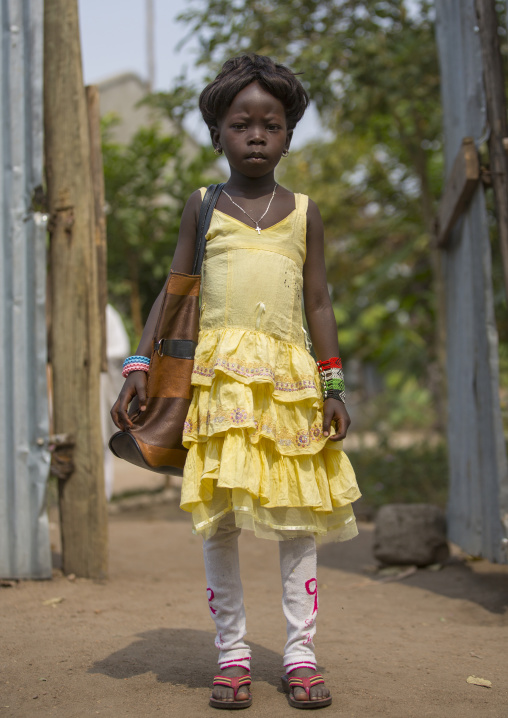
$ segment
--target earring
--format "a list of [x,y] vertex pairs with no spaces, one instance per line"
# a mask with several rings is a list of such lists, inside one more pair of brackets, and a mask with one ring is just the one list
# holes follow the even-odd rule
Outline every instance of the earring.
[[217,156],[221,155],[223,151],[219,144],[219,146],[214,147],[214,152]]
[[282,153],[282,157],[284,157],[284,158],[288,156],[289,155],[289,151],[286,149],[284,149]]

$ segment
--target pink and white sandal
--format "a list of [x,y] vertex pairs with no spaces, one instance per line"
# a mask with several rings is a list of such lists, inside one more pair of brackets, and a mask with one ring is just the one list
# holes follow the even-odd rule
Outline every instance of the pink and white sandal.
[[234,689],[234,696],[233,701],[228,701],[220,700],[210,697],[209,705],[215,708],[230,710],[231,709],[241,709],[250,707],[252,703],[252,698],[249,690],[249,698],[244,700],[236,700],[237,693],[242,686],[251,686],[251,680],[250,675],[246,674],[238,677],[233,677],[218,675],[214,677],[213,686],[223,686]]
[[[308,677],[298,676],[288,676],[287,674],[281,677],[282,685],[284,692],[288,694],[289,703],[292,707],[300,709],[315,709],[331,705],[332,701],[332,696],[317,700],[311,700],[310,695],[310,689],[314,686],[326,683],[325,682],[322,675],[317,673],[313,676]],[[302,688],[306,691],[308,700],[298,700],[294,698],[294,688]]]

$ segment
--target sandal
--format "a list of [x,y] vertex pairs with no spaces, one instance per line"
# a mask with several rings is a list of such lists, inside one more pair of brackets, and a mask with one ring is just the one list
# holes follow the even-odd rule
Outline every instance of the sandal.
[[[326,683],[321,674],[317,673],[310,677],[290,676],[286,675],[281,677],[283,691],[288,694],[288,700],[290,705],[295,708],[302,709],[315,709],[328,706],[332,703],[332,696],[318,700],[310,700],[310,689],[314,686]],[[295,699],[293,693],[293,689],[298,687],[302,688],[307,692],[308,700],[303,701]]]
[[228,709],[239,709],[251,707],[252,702],[252,698],[249,690],[249,698],[245,700],[235,700],[239,689],[244,686],[251,686],[251,680],[250,675],[246,674],[239,677],[233,677],[218,675],[214,677],[213,686],[225,686],[234,690],[234,697],[233,701],[228,701],[220,700],[210,697],[209,705],[215,708],[230,710]]

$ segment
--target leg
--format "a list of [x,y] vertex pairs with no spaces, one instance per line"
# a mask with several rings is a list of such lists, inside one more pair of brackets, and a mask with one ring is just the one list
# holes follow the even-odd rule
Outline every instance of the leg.
[[[287,674],[294,677],[313,677],[316,673],[316,663],[313,640],[316,630],[316,621],[318,609],[317,574],[317,560],[314,536],[309,536],[279,542],[281,574],[283,589],[283,609],[287,624],[287,641],[284,653],[284,664]],[[329,698],[329,691],[322,683],[310,689],[310,700],[320,700]],[[303,688],[294,687],[293,695],[296,700],[308,700],[307,694]]]
[[[220,522],[216,534],[203,543],[209,607],[217,632],[215,644],[219,651],[219,663],[221,675],[232,677],[244,675],[250,671],[250,647],[243,641],[246,631],[246,620],[243,602],[243,591],[240,576],[238,546],[238,539],[240,531],[235,524],[234,514],[230,513]],[[218,700],[233,701],[233,689],[222,686],[215,686],[212,696]],[[249,699],[248,687],[242,687],[238,690],[236,701]]]

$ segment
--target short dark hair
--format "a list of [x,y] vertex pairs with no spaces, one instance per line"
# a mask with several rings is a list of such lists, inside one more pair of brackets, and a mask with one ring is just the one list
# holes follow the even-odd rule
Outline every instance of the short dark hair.
[[204,120],[209,127],[217,126],[218,122],[230,106],[238,93],[249,84],[256,81],[268,92],[281,101],[285,109],[288,130],[292,130],[303,115],[309,103],[309,96],[293,72],[284,65],[275,63],[270,57],[253,54],[247,54],[227,60],[223,65],[221,71],[213,81],[205,87],[200,96],[199,107]]

